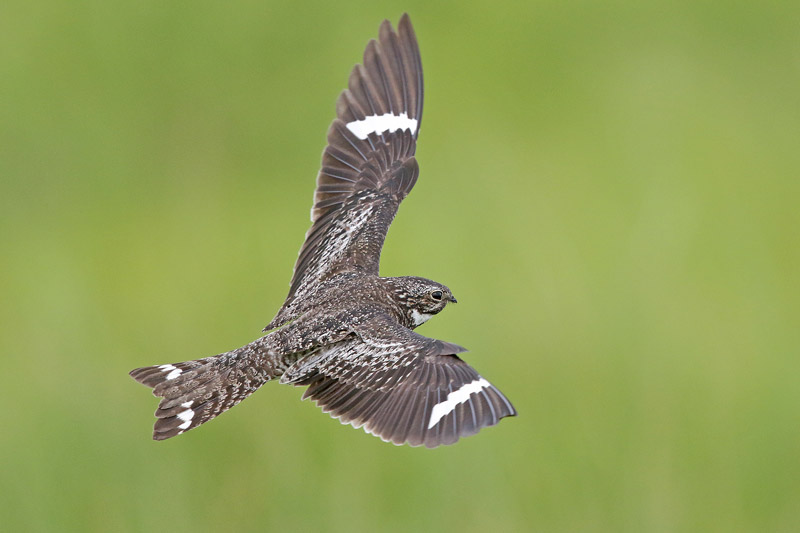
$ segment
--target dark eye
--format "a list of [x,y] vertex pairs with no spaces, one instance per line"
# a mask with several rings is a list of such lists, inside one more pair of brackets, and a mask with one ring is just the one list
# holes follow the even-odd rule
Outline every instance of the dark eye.
[[431,296],[433,299],[438,301],[442,299],[443,295],[442,291],[436,290],[432,292],[431,291]]

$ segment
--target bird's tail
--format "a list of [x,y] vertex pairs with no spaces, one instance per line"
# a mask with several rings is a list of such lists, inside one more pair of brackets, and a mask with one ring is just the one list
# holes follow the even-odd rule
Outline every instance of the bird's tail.
[[153,395],[162,398],[155,414],[157,420],[154,426],[153,439],[163,440],[186,432],[212,419],[240,402],[272,378],[281,375],[286,366],[282,357],[269,351],[263,338],[255,342],[233,351],[207,358],[183,362],[138,368],[129,373],[135,380],[153,389]]

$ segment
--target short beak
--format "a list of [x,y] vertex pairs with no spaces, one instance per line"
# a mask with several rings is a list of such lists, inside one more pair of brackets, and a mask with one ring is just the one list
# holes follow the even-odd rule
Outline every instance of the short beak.
[[457,299],[453,296],[451,295],[449,299],[449,301],[453,303],[457,303]]

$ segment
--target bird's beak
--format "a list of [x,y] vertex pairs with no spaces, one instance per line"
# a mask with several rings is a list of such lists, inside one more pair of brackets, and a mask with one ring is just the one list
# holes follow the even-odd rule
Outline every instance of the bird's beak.
[[457,303],[457,299],[453,296],[451,295],[449,299],[449,301],[453,303]]

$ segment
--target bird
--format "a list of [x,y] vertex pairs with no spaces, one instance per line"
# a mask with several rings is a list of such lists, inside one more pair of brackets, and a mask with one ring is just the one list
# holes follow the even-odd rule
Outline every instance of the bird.
[[310,399],[331,416],[393,444],[433,447],[450,444],[518,413],[505,395],[456,355],[467,350],[458,345],[420,335],[413,330],[457,300],[446,285],[417,276],[379,277],[379,261],[386,234],[402,200],[409,194],[418,179],[419,169],[415,154],[423,107],[423,75],[418,42],[408,14],[403,14],[395,30],[387,19],[381,23],[378,38],[368,41],[361,64],[355,65],[336,105],[336,116],[329,128],[311,210],[311,223],[297,260],[285,302],[263,331],[267,334],[243,347],[211,357],[133,369],[129,376],[149,388],[159,400],[153,434],[155,440],[165,440],[194,429],[236,405],[269,381],[307,387],[302,399]]

